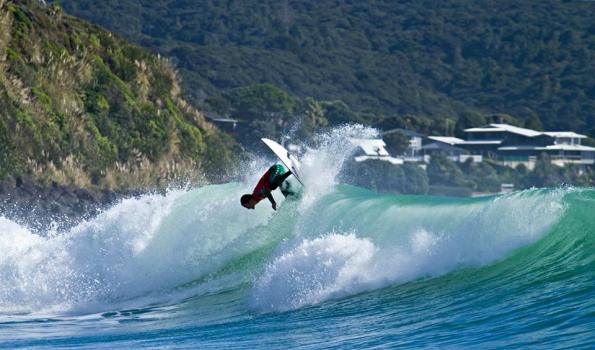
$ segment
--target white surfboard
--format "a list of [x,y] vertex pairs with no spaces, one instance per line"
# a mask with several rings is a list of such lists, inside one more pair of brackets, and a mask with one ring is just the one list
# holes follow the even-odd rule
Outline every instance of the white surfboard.
[[296,157],[295,157],[281,145],[274,141],[266,138],[260,139],[266,144],[279,159],[292,173],[295,178],[304,186],[305,186],[301,178],[301,173],[299,168],[300,164]]

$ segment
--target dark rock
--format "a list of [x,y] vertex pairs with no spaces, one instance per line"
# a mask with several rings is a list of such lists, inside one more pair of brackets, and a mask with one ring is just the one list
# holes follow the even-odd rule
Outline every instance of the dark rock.
[[21,180],[21,181],[20,185],[16,186],[19,188],[21,194],[25,194],[29,196],[34,196],[34,194],[38,194],[39,192],[31,182]]
[[45,234],[49,228],[57,225],[58,230],[65,230],[96,215],[102,210],[112,205],[121,198],[131,196],[130,193],[118,193],[107,190],[102,190],[95,192],[89,190],[72,188],[52,182],[47,186],[38,186],[25,179],[19,178],[13,180],[0,181],[0,216],[4,216],[22,225],[26,226],[34,232]]
[[59,200],[62,201],[72,201],[76,202],[78,198],[74,192],[67,188],[62,188],[58,191],[60,191],[60,196]]
[[99,200],[98,199],[94,194],[87,190],[83,189],[78,189],[74,190],[74,195],[80,200],[78,201],[92,202],[96,202]]
[[0,183],[0,195],[6,194],[9,193],[10,189],[11,189],[7,183],[3,181],[1,182]]

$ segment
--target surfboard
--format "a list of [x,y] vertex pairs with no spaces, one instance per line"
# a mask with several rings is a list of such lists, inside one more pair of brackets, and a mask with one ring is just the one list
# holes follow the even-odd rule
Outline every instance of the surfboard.
[[282,146],[276,142],[272,140],[265,138],[260,139],[264,142],[279,159],[292,173],[296,180],[298,180],[302,186],[306,187],[305,186],[301,178],[300,166],[299,162],[295,156],[294,156]]

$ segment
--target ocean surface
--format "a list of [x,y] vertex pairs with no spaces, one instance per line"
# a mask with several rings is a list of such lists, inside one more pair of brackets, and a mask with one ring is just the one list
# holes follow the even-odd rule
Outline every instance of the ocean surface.
[[368,131],[345,128],[323,138],[315,149],[308,149],[301,160],[306,186],[299,198],[284,201],[275,193],[280,205],[276,213],[265,200],[253,212],[239,206],[239,196],[249,191],[273,158],[257,160],[243,169],[248,176],[244,182],[168,191],[167,195],[150,194],[126,200],[65,232],[36,232],[0,216],[0,348],[127,348],[256,349],[468,348],[499,349],[589,349],[595,345],[595,189],[535,189],[498,196],[478,198],[384,195],[340,183],[341,163],[353,150],[344,137]]

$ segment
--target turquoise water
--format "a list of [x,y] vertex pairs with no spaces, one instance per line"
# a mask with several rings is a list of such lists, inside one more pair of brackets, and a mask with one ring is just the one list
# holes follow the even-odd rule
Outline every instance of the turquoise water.
[[595,339],[594,256],[595,191],[591,189],[532,190],[499,197],[467,199],[380,195],[345,185],[335,186],[307,204],[307,198],[282,204],[277,214],[262,204],[254,211],[242,210],[235,203],[245,184],[224,184],[127,200],[69,232],[40,237],[5,219],[0,219],[0,281],[0,345],[4,347],[99,347],[278,348],[418,348],[422,347],[515,348],[589,348]]
[[342,161],[352,151],[336,133],[321,141],[318,149],[309,151],[301,158],[306,188],[299,199],[281,202],[276,213],[264,202],[251,212],[239,206],[239,197],[250,189],[271,160],[246,166],[245,174],[254,174],[244,182],[213,185],[126,200],[66,232],[35,233],[0,216],[0,347],[127,348],[273,349],[368,348],[533,348],[537,349],[590,348],[595,341],[595,189],[535,189],[496,197],[460,198],[384,195],[337,183]]

